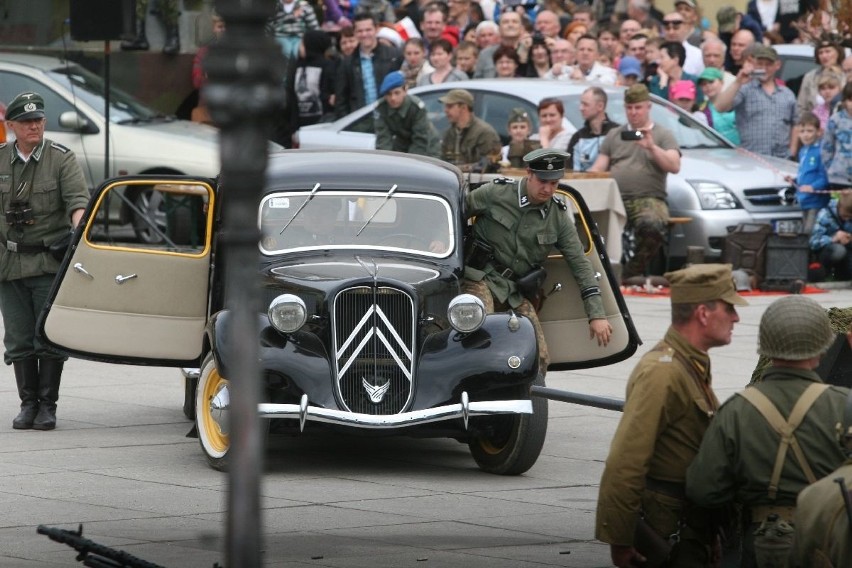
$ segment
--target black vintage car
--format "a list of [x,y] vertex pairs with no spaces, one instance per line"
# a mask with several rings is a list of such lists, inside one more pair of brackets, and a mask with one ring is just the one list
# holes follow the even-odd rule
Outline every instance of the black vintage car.
[[[539,380],[536,336],[529,320],[513,313],[486,314],[479,299],[459,292],[463,269],[464,193],[469,189],[461,172],[445,162],[393,153],[358,151],[290,151],[271,156],[267,185],[256,210],[261,237],[258,247],[258,268],[267,311],[256,316],[265,394],[258,414],[275,420],[275,431],[309,432],[319,426],[371,435],[406,434],[455,438],[467,444],[480,469],[499,474],[520,474],[534,465],[544,442],[547,425],[547,400],[530,396],[530,386]],[[41,323],[41,334],[54,346],[74,356],[114,362],[200,368],[199,374],[188,377],[185,413],[194,418],[203,451],[214,468],[227,467],[231,440],[228,435],[229,375],[237,347],[224,339],[233,319],[224,302],[222,264],[217,257],[221,198],[229,190],[210,181],[183,177],[141,177],[110,180],[96,192],[61,270]],[[548,260],[547,300],[541,314],[555,370],[608,364],[630,356],[639,344],[594,224],[579,194],[564,188],[599,279],[614,335],[611,345],[601,348],[591,340],[576,284],[559,255]],[[98,210],[109,205],[111,193],[137,186],[156,192],[163,209],[148,222],[160,238],[140,243],[129,233],[97,227]]]

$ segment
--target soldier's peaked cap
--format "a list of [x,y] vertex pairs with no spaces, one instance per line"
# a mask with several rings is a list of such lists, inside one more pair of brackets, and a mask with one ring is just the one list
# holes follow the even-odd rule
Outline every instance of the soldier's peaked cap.
[[677,271],[669,272],[664,275],[670,284],[671,300],[672,304],[695,304],[717,300],[722,300],[733,305],[748,305],[747,301],[737,294],[730,264],[711,264],[698,264]]
[[45,116],[45,107],[43,98],[39,94],[32,92],[25,92],[16,96],[9,104],[6,110],[5,116],[6,120],[13,121],[28,120],[42,118]]
[[523,158],[524,161],[536,177],[543,180],[557,180],[563,178],[566,161],[571,157],[568,153],[557,150],[545,148],[541,148],[528,153]]

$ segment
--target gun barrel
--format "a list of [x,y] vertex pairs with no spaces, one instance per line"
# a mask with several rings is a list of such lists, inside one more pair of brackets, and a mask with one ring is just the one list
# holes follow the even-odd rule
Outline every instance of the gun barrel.
[[620,412],[623,411],[624,401],[620,399],[572,392],[548,387],[536,386],[531,386],[531,395],[558,401],[565,402]]

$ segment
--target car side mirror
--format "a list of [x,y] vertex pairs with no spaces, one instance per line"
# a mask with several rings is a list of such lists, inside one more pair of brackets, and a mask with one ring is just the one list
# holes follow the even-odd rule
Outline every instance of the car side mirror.
[[93,134],[98,132],[98,128],[88,120],[79,114],[73,111],[68,111],[62,113],[59,117],[59,124],[62,128],[82,133]]

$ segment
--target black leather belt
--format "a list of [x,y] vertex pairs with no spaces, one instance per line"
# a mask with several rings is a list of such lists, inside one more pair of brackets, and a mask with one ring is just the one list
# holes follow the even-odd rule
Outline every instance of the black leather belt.
[[647,477],[646,480],[646,489],[659,493],[667,495],[674,498],[683,500],[686,498],[685,491],[685,483],[665,481]]
[[507,279],[513,279],[514,275],[515,275],[514,271],[510,268],[497,262],[492,260],[490,264],[495,271],[501,276]]
[[50,249],[46,246],[42,245],[35,245],[19,243],[6,240],[6,249],[11,252],[22,254],[34,254],[46,252]]

